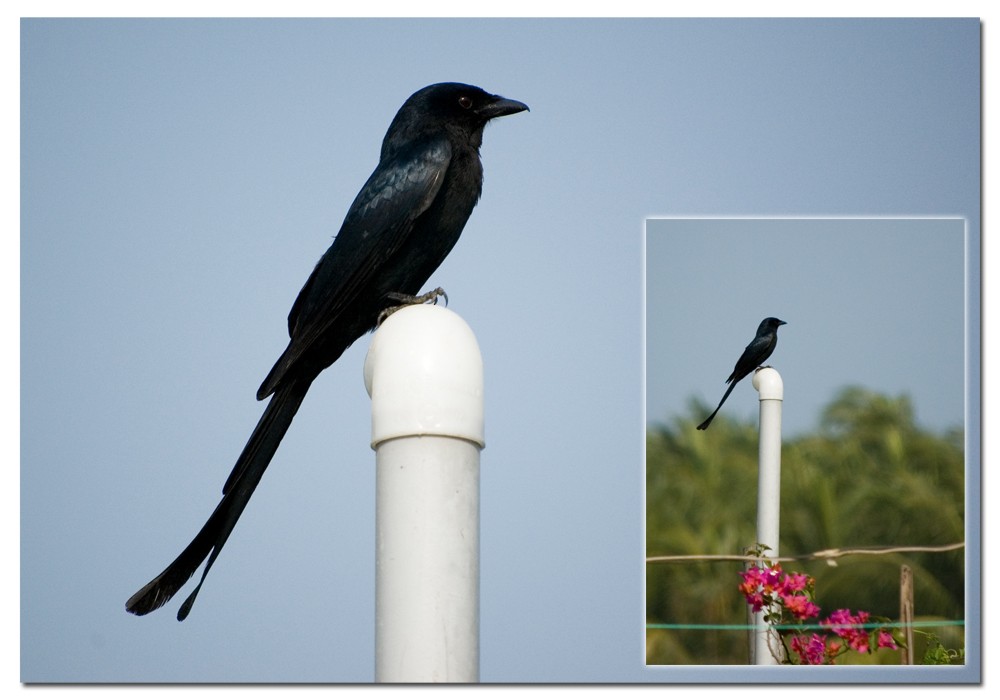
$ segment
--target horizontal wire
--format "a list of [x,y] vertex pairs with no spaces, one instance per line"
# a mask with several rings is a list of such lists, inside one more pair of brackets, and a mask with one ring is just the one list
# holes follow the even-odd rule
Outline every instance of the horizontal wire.
[[645,558],[647,563],[663,563],[693,561],[748,561],[753,562],[765,559],[772,562],[791,561],[803,561],[821,559],[833,559],[849,555],[880,555],[893,553],[916,552],[944,552],[965,548],[965,542],[960,542],[947,545],[933,546],[900,546],[857,548],[844,549],[838,548],[823,550],[809,554],[788,556],[746,555],[675,555],[653,556]]
[[965,627],[965,620],[946,620],[942,621],[916,621],[909,623],[897,622],[851,623],[821,624],[817,623],[805,624],[778,624],[774,625],[690,623],[646,623],[646,629],[729,630],[765,630],[769,629],[788,630],[822,630],[831,631],[835,628],[881,629],[890,628],[944,627],[948,626]]

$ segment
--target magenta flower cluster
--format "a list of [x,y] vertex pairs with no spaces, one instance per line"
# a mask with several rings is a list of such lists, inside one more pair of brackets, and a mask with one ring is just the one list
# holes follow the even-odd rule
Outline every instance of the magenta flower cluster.
[[803,620],[817,616],[821,610],[809,598],[815,580],[804,574],[788,574],[782,572],[780,563],[772,567],[762,568],[754,565],[740,574],[743,580],[739,587],[754,612],[758,612],[765,607],[780,601],[785,609],[796,619]]
[[[765,621],[774,624],[790,621],[805,622],[820,615],[820,608],[813,601],[814,578],[800,573],[783,573],[780,564],[762,567],[754,565],[740,574],[742,581],[738,588],[755,613],[766,608]],[[791,635],[787,648],[794,653],[793,663],[808,664],[832,664],[836,657],[850,649],[862,653],[871,653],[872,647],[898,649],[897,644],[891,633],[883,629],[869,630],[870,613],[862,611],[853,614],[847,609],[840,609],[833,612],[818,624],[831,634],[806,634],[802,632]]]

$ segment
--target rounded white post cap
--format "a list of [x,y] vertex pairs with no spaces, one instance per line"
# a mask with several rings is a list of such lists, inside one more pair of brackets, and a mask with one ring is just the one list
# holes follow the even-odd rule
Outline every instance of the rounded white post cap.
[[372,401],[372,448],[386,440],[400,437],[433,435],[463,438],[484,448],[483,387],[483,363],[477,341],[471,329],[461,317],[443,306],[419,304],[399,309],[387,318],[375,333],[369,348],[364,367],[365,386]]

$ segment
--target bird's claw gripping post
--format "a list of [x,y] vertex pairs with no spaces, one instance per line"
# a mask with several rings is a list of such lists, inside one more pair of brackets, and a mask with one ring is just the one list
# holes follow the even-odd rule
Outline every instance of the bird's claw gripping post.
[[436,305],[438,297],[443,297],[446,307],[448,303],[448,297],[443,288],[439,287],[421,295],[417,296],[393,292],[386,294],[387,298],[400,302],[400,304],[384,309],[379,315],[377,322],[378,327],[393,313],[407,306],[426,303],[430,302]]

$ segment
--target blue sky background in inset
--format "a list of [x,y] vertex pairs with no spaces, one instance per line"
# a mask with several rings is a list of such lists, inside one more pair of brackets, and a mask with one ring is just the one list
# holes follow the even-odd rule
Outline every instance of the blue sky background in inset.
[[[725,391],[725,380],[762,319],[771,315],[785,320],[774,355],[767,361],[781,372],[785,389],[782,424],[785,436],[817,429],[821,412],[841,388],[854,384],[891,396],[907,395],[913,403],[917,423],[936,432],[965,427],[965,221],[961,219],[885,219],[652,219],[647,226],[647,421],[651,424],[672,422],[677,417],[704,419],[690,415],[691,399],[698,398],[712,411]],[[757,420],[757,395],[748,379],[738,385],[719,415]]]

